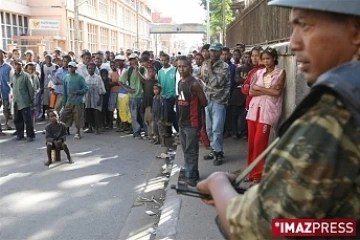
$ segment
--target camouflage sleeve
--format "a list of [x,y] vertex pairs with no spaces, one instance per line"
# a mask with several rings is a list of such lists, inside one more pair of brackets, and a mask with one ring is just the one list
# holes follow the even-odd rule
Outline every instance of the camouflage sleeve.
[[359,184],[360,160],[359,131],[354,129],[359,129],[351,118],[351,113],[337,104],[335,97],[328,95],[324,95],[319,103],[294,123],[280,141],[267,158],[262,181],[248,190],[243,196],[235,197],[227,207],[227,217],[230,223],[232,233],[239,239],[271,239],[271,220],[275,218],[333,218],[337,217],[350,218],[357,218],[360,214],[360,191]]

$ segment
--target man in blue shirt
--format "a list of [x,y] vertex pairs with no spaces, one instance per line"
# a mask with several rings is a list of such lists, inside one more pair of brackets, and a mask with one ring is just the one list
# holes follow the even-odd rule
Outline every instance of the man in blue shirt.
[[11,128],[8,124],[8,122],[10,114],[10,105],[9,98],[11,89],[10,85],[12,76],[13,76],[14,72],[13,68],[8,64],[4,61],[5,56],[6,52],[4,50],[0,49],[0,94],[2,99],[4,118],[5,116],[5,130],[11,130]]
[[68,67],[69,62],[71,61],[71,57],[67,55],[65,56],[64,56],[62,61],[63,63],[63,67],[59,68],[55,74],[55,76],[53,80],[52,80],[55,86],[55,90],[54,92],[57,96],[56,102],[55,105],[55,109],[58,113],[60,111],[63,105],[63,101],[62,100],[64,92],[64,80],[67,74],[68,75],[69,74]]

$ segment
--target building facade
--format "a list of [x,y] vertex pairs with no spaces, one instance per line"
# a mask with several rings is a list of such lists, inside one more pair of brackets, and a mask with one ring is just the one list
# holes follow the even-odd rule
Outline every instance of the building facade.
[[[137,49],[141,50],[148,49],[151,45],[151,40],[149,32],[149,26],[151,22],[151,8],[146,0],[54,0],[49,1],[29,0],[0,0],[1,9],[0,14],[1,19],[0,48],[10,50],[16,46],[22,50],[31,49],[39,53],[44,50],[52,51],[55,47],[59,47],[66,51],[75,50],[75,38],[78,30],[80,32],[79,41],[80,49],[87,49],[93,52],[100,50],[108,50],[116,52],[128,49]],[[75,1],[78,7],[79,29],[75,29],[74,8]]]

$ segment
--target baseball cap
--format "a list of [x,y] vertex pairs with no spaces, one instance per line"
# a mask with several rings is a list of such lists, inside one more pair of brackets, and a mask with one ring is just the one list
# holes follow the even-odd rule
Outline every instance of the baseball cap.
[[214,43],[210,45],[209,50],[212,51],[210,50],[215,51],[221,51],[223,47],[222,44],[218,43]]
[[36,63],[34,62],[29,62],[25,64],[25,68],[29,65],[34,65],[35,67]]
[[117,55],[115,58],[115,60],[118,60],[125,61],[126,59],[124,55]]
[[27,55],[25,54],[31,53],[29,54],[34,55],[34,52],[32,50],[28,49],[29,50],[26,50],[24,54]]
[[20,59],[14,59],[13,62],[14,64],[18,64],[23,65],[23,61]]
[[74,62],[69,62],[68,65],[69,66],[77,68],[77,64]]
[[131,55],[127,58],[130,60],[133,59],[137,59],[138,57],[138,55],[134,53],[130,54]]

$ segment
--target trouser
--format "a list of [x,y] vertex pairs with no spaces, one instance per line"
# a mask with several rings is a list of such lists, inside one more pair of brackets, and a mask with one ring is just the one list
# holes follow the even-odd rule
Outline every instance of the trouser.
[[166,148],[166,152],[167,151],[172,148],[173,144],[172,130],[171,126],[168,126],[164,125],[162,121],[158,121],[158,129],[160,138],[161,146]]
[[[247,136],[247,124],[246,117],[247,113],[246,109],[242,106],[233,106],[235,105],[231,106],[232,110],[232,128],[231,128],[233,137],[234,136],[245,137]],[[240,123],[239,125],[239,121],[240,119]]]
[[[269,137],[271,126],[267,124],[259,123],[259,113],[260,107],[257,113],[257,120],[255,121],[248,120],[248,157],[247,162],[248,166],[268,147]],[[265,161],[265,157],[249,175],[249,179],[254,180],[260,180],[261,178],[264,165]]]
[[62,100],[63,96],[62,94],[57,94],[56,96],[56,100],[55,104],[54,109],[59,113],[61,109],[63,106]]
[[198,170],[199,148],[199,129],[190,127],[180,127],[180,140],[182,148],[184,154],[185,168],[185,177],[189,179],[196,179],[197,181],[198,174]]
[[141,98],[130,98],[130,109],[132,122],[133,134],[134,137],[140,136],[142,123],[138,121],[141,119],[143,119],[142,113],[142,109],[143,99]]
[[17,108],[17,104],[15,102],[14,107],[14,122],[16,129],[17,137],[22,138],[24,137],[24,123],[26,127],[26,133],[27,137],[32,138],[36,137],[35,136],[33,124],[32,115],[32,111],[30,107],[27,107],[20,110]]
[[177,132],[179,132],[179,128],[178,123],[177,116],[174,110],[176,98],[175,97],[171,97],[169,98],[164,99],[165,110],[164,115],[164,120],[165,122],[169,122],[173,124],[173,126]]
[[36,93],[35,98],[35,105],[36,109],[35,116],[36,117],[40,116],[42,113],[42,96],[41,92],[37,92],[39,93]]
[[153,126],[152,119],[152,111],[151,113],[152,107],[149,106],[145,108],[144,118],[144,122],[146,126],[147,132],[145,133],[149,136],[152,136],[153,134],[153,129],[152,124]]
[[214,152],[218,152],[218,153],[223,151],[223,138],[224,126],[226,115],[226,108],[224,104],[219,104],[213,101],[209,101],[207,107],[205,108],[206,116],[206,128],[207,134],[209,138],[211,146]]
[[209,148],[210,146],[210,141],[207,134],[206,129],[206,121],[205,112],[206,111],[202,110],[202,117],[201,115],[202,119],[201,118],[202,122],[202,126],[200,130],[200,137],[201,141],[205,148]]
[[94,127],[96,129],[100,128],[100,111],[96,109],[92,108],[86,108],[85,116],[86,120],[90,127]]

